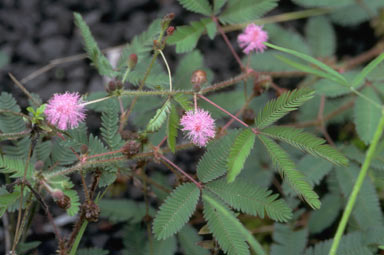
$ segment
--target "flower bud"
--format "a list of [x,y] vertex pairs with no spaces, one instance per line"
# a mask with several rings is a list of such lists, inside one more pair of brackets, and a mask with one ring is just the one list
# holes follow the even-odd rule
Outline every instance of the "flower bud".
[[170,22],[174,19],[175,15],[174,13],[170,13],[166,15],[165,15],[162,20],[161,23],[161,24],[163,31],[169,26]]
[[175,29],[173,26],[171,26],[167,28],[166,32],[168,36],[171,36],[173,33]]
[[43,169],[44,167],[44,162],[41,160],[39,160],[35,163],[34,168],[39,171]]
[[136,65],[138,61],[138,56],[136,54],[132,54],[129,56],[128,63],[128,68],[132,69],[130,70],[134,69],[134,68]]
[[123,86],[122,82],[118,80],[119,81],[116,81],[117,90],[118,88],[119,90],[123,88]]
[[71,206],[71,200],[67,195],[63,195],[63,197],[62,198],[55,201],[57,205],[61,208],[66,210],[70,208]]
[[243,112],[242,117],[243,121],[247,124],[250,125],[254,124],[255,120],[255,114],[253,110],[248,108],[246,108]]
[[81,155],[82,154],[86,154],[88,151],[88,146],[86,144],[82,144],[80,148]]
[[51,194],[53,199],[55,200],[55,201],[64,199],[64,195],[65,196],[63,192],[62,191],[58,189],[54,189]]
[[140,149],[140,145],[137,141],[133,140],[128,140],[122,148],[122,153],[128,158],[130,158],[138,153],[139,153]]
[[89,201],[91,202],[87,203],[84,205],[85,217],[89,222],[97,222],[99,218],[100,213],[100,209],[97,204],[96,205],[93,201]]
[[108,84],[107,88],[107,92],[110,93],[116,90],[116,85],[115,81],[110,81]]
[[194,85],[200,85],[206,82],[207,81],[206,72],[202,70],[198,70],[194,71],[191,77],[191,83]]

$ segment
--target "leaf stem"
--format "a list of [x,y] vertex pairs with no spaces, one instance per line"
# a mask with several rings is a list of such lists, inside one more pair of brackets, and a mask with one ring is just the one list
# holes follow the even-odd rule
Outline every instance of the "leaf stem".
[[361,188],[366,175],[376,150],[378,144],[382,134],[384,130],[384,109],[382,109],[382,115],[379,123],[371,142],[371,144],[367,150],[365,159],[362,166],[359,174],[355,183],[351,194],[349,198],[345,209],[335,235],[330,251],[329,255],[335,255],[342,237],[343,233],[348,222],[348,220],[351,214],[358,195]]
[[159,50],[158,50],[163,59],[167,69],[169,78],[169,91],[172,91],[172,78],[170,68],[164,54],[160,48]]

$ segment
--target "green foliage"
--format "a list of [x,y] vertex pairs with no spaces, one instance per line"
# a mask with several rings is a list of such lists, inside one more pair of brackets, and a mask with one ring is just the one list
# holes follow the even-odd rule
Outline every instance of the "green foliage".
[[186,111],[192,110],[193,108],[192,102],[190,101],[186,95],[182,94],[177,94],[172,98]]
[[320,233],[331,225],[336,219],[340,212],[342,203],[341,198],[339,194],[327,193],[321,200],[322,205],[320,209],[311,213],[308,224],[309,229],[310,233]]
[[279,45],[279,46],[294,50],[306,54],[310,54],[310,48],[308,44],[301,34],[298,32],[292,29],[286,29],[280,25],[272,24],[267,24],[264,29],[268,32],[269,40],[275,44]]
[[[375,105],[368,103],[364,98],[358,97],[356,100],[354,107],[354,121],[356,128],[357,133],[362,140],[363,140],[365,144],[369,144],[373,137],[380,120],[381,114],[381,109],[378,109]],[[379,98],[374,89],[370,87],[365,87],[361,93],[369,98],[375,102],[381,104],[380,98]]]
[[209,0],[178,0],[179,3],[186,9],[192,12],[199,13],[208,16],[210,16],[212,12],[212,9],[208,1]]
[[146,130],[152,132],[159,130],[162,125],[165,121],[169,112],[171,107],[171,103],[169,99],[167,99],[162,106],[162,107],[157,110],[154,117],[149,120]]
[[227,0],[214,0],[213,3],[213,11],[216,16],[220,11],[222,7],[226,4]]
[[9,56],[5,53],[2,51],[0,51],[0,68],[1,68],[9,63]]
[[148,251],[147,247],[148,249],[147,235],[146,237],[147,232],[146,230],[142,228],[140,223],[136,223],[138,224],[127,224],[124,226],[123,233],[123,242],[125,249],[124,249],[122,254],[127,255],[145,255]]
[[266,255],[266,254],[260,244],[253,236],[240,222],[235,216],[233,212],[228,209],[223,203],[211,196],[209,192],[204,192],[203,196],[204,210],[204,217],[207,219],[209,228],[219,243],[221,248],[230,255],[233,254],[249,254],[247,247],[243,240],[246,240],[252,249],[259,255]]
[[1,218],[9,206],[13,204],[20,196],[20,191],[15,191],[12,193],[8,193],[7,191],[3,191],[5,192],[0,193],[0,216]]
[[[21,116],[17,116],[12,114],[4,113],[0,113],[0,130],[5,133],[18,132],[24,131],[25,129],[25,123],[22,118]],[[13,96],[11,94],[4,92],[3,91],[0,95],[0,109],[9,110],[15,112],[20,112],[20,108]]]
[[257,116],[256,121],[256,126],[261,129],[266,127],[272,124],[290,112],[295,110],[301,105],[313,97],[314,91],[309,89],[303,88],[305,89],[297,89],[284,93],[279,97],[268,102],[265,107],[261,110]]
[[25,160],[19,158],[7,156],[1,156],[0,154],[0,172],[6,174],[11,174],[10,177],[13,178],[19,178],[24,176],[24,172],[26,169],[26,177],[27,179],[31,179],[33,175],[34,171],[34,169],[33,165],[29,164],[28,165],[27,170],[26,168],[26,164]]
[[[99,201],[99,205],[101,212],[101,216],[109,219],[110,221],[115,222],[129,221],[135,223],[140,222],[145,215],[146,211],[145,208],[145,204],[143,203],[136,202],[132,200],[122,199],[103,199]],[[150,210],[150,214],[153,215],[153,210]]]
[[176,138],[178,133],[179,121],[179,117],[176,108],[174,104],[171,104],[170,109],[167,126],[167,142],[169,147],[173,153],[175,153],[176,145]]
[[[266,42],[265,44],[269,47],[289,54],[294,56],[307,62],[316,66],[326,73],[328,78],[337,82],[342,85],[347,86],[348,86],[348,84],[345,78],[333,69],[325,64],[314,58],[306,54],[297,51],[282,47],[271,44]],[[303,69],[304,67],[308,68],[307,64],[305,67],[303,64]],[[308,70],[304,70],[302,71],[306,71]]]
[[68,189],[67,190],[63,190],[63,193],[70,198],[70,206],[66,211],[69,216],[74,216],[79,212],[80,206],[79,197],[77,191]]
[[255,185],[251,185],[247,182],[243,181],[242,178],[238,178],[235,182],[229,184],[224,181],[226,180],[219,180],[208,183],[205,187],[224,200],[228,204],[235,209],[248,214],[264,218],[264,211],[271,219],[282,222],[285,222],[291,218],[292,214],[291,210],[287,205],[284,200],[278,198],[278,194],[272,194],[272,192],[261,188]]
[[208,182],[217,178],[225,174],[227,170],[228,159],[231,147],[236,137],[236,132],[231,132],[231,133],[219,139],[208,144],[207,150],[200,160],[197,166],[197,175],[199,179],[203,182]]
[[328,145],[324,144],[325,140],[317,137],[300,129],[289,127],[272,126],[262,130],[262,134],[269,136],[273,138],[281,140],[290,144],[315,156],[321,157],[333,163],[340,165],[348,165],[348,159],[334,148]]
[[[206,191],[204,191],[203,196],[204,210],[203,212],[209,228],[215,238],[218,242],[222,250],[226,253],[230,255],[245,255],[249,254],[248,246],[245,242],[245,238],[240,231],[233,222],[228,220],[223,214],[221,210],[216,210],[214,206],[210,202],[210,200],[207,201]],[[236,217],[225,204],[216,200],[231,216],[237,220]]]
[[320,184],[321,180],[332,170],[333,166],[331,162],[320,159],[307,154],[299,160],[297,164],[297,168],[302,170],[303,172],[307,177],[309,182],[315,185],[316,185]]
[[[353,232],[342,237],[337,253],[339,255],[372,255],[372,253],[368,247],[364,244],[362,234],[358,232]],[[328,255],[331,245],[332,240],[328,240],[323,242],[318,243],[313,247],[306,249],[305,255]]]
[[363,68],[363,69],[355,78],[352,82],[352,87],[356,86],[357,84],[361,84],[368,75],[384,60],[384,53],[382,53],[373,60],[367,65]]
[[[351,89],[357,89],[361,87],[361,86],[365,84],[363,82],[359,83],[356,83],[352,86],[340,86],[337,82],[326,79],[321,79],[317,81],[313,84],[313,85],[316,90],[316,93],[320,95],[324,95],[328,97],[333,98],[337,97],[351,93]],[[349,81],[350,80],[356,75],[356,71],[350,71],[343,74],[342,74],[345,79]]]
[[291,230],[289,226],[280,224],[274,224],[273,240],[276,243],[271,246],[271,255],[282,255],[280,254],[293,255],[302,254],[305,248],[307,240],[308,230],[304,229],[297,231]]
[[[358,195],[357,200],[352,212],[352,216],[356,221],[359,228],[363,230],[375,226],[383,225],[383,217],[380,206],[378,197],[374,187],[371,182],[368,178],[366,178]],[[344,197],[348,197],[356,180],[357,176],[359,172],[359,169],[356,165],[352,164],[347,168],[336,168],[337,181],[339,185],[341,191]]]
[[178,232],[184,225],[189,219],[194,212],[198,201],[200,196],[200,191],[193,183],[187,183],[182,185],[175,189],[165,201],[160,208],[153,222],[153,231],[156,238],[160,240],[165,239]]
[[316,209],[320,208],[321,203],[320,203],[318,195],[314,192],[312,186],[310,185],[306,176],[296,169],[294,162],[289,158],[289,156],[279,145],[269,138],[262,135],[257,136],[262,142],[265,146],[271,157],[272,161],[280,171],[281,174],[284,178],[297,193],[304,198],[307,203],[313,208]]
[[30,253],[28,254],[31,254],[31,250],[35,250],[41,243],[41,241],[34,241],[30,242],[23,242],[18,244],[16,250],[17,254],[27,254],[28,250]]
[[186,224],[180,231],[178,234],[178,238],[181,247],[184,252],[183,254],[188,255],[209,255],[210,253],[209,251],[199,246],[198,243],[203,240],[202,239],[194,228],[188,224]]
[[293,0],[293,2],[301,6],[306,7],[335,7],[344,6],[353,3],[353,0],[341,0],[337,1],[329,0]]
[[231,148],[229,153],[228,162],[228,170],[227,179],[228,183],[233,182],[240,173],[243,168],[244,164],[252,149],[253,148],[256,136],[251,129],[244,129],[237,135]]
[[336,37],[335,32],[331,23],[326,17],[322,16],[317,16],[319,17],[314,17],[310,18],[305,28],[306,36],[307,39],[313,54],[316,57],[330,57],[334,55],[336,48]]
[[84,249],[80,249],[77,251],[77,255],[108,255],[109,253],[109,252],[100,248],[82,248]]
[[220,14],[219,19],[222,23],[227,24],[233,24],[250,22],[258,18],[263,15],[277,6],[277,0],[228,0],[228,4],[224,11]]
[[114,101],[109,101],[106,110],[102,112],[101,119],[101,125],[100,132],[101,130],[101,135],[109,147],[110,149],[115,150],[119,149],[123,144],[124,142],[121,137],[118,131],[119,127],[119,115],[118,113],[119,109],[117,103]]
[[93,64],[101,75],[104,75],[110,77],[115,77],[118,73],[114,71],[111,65],[108,60],[103,54],[100,50],[95,40],[92,35],[90,30],[88,26],[85,22],[82,17],[79,13],[74,13],[75,22],[76,26],[80,29],[81,34],[83,38],[85,49],[87,53]]
[[167,43],[171,45],[176,45],[176,52],[179,53],[189,52],[195,48],[199,39],[202,34],[206,29],[206,25],[212,22],[208,19],[202,19],[199,21],[194,21],[189,24],[191,25],[179,26],[178,26],[175,32],[167,39]]
[[147,252],[146,255],[174,255],[177,250],[177,242],[175,237],[173,236],[170,237],[164,240],[158,240],[154,239],[153,241],[153,245],[152,252]]

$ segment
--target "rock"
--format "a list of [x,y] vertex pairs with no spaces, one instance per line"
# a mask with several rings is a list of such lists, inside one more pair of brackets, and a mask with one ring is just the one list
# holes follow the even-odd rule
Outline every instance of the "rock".
[[42,51],[43,55],[47,60],[51,60],[55,58],[64,57],[65,55],[65,50],[67,46],[67,40],[65,37],[61,36],[54,36],[56,37],[51,37],[46,39],[41,42],[40,48]]
[[34,44],[29,40],[24,40],[22,41],[21,41],[16,50],[17,55],[18,55],[26,60],[33,63],[41,63],[42,61],[42,55],[40,49]]

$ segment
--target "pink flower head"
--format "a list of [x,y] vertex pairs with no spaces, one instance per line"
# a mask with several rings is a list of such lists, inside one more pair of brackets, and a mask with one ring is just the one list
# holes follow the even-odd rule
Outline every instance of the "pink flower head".
[[215,126],[214,119],[210,115],[210,113],[201,109],[197,109],[197,111],[191,110],[185,113],[180,122],[183,127],[182,130],[188,132],[187,135],[190,140],[196,145],[202,147],[206,145],[209,139],[215,137]]
[[44,112],[46,116],[49,123],[56,126],[62,130],[66,130],[69,128],[76,128],[80,122],[84,120],[86,116],[85,113],[85,109],[79,94],[67,92],[63,94],[54,94],[52,98],[49,100]]
[[247,54],[254,50],[257,52],[262,52],[266,49],[266,45],[263,44],[268,40],[268,35],[266,31],[262,30],[262,26],[258,26],[254,24],[249,24],[245,29],[243,33],[242,33],[238,36],[237,40],[244,53]]

